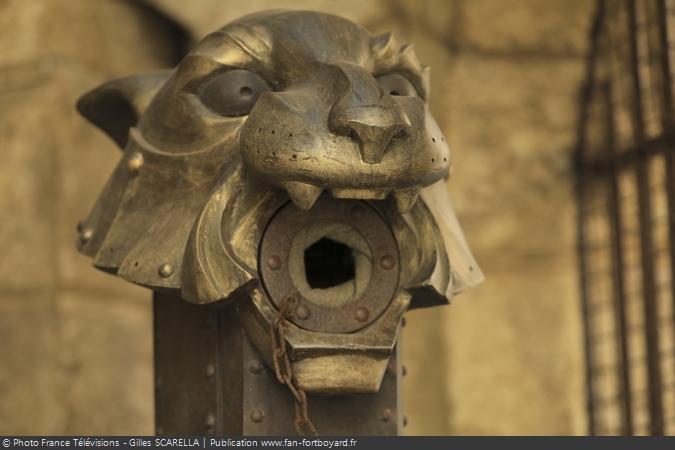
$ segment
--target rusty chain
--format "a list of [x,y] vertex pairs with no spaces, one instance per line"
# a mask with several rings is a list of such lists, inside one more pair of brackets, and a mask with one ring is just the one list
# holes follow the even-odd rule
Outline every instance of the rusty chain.
[[317,429],[309,418],[308,413],[308,402],[306,393],[302,389],[298,387],[293,375],[292,367],[287,350],[287,345],[284,332],[284,323],[286,319],[290,315],[296,301],[295,297],[288,295],[283,300],[281,304],[277,315],[270,325],[270,330],[272,349],[272,358],[276,377],[279,383],[287,386],[294,398],[295,414],[294,426],[299,435],[304,436],[318,436]]

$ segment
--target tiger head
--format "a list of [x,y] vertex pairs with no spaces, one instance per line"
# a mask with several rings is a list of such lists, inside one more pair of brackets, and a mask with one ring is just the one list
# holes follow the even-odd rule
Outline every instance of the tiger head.
[[[275,11],[246,16],[205,37],[173,70],[113,80],[84,95],[77,105],[83,115],[111,136],[125,152],[93,210],[80,227],[79,250],[93,258],[96,267],[153,289],[176,289],[188,301],[205,304],[244,297],[255,303],[274,296],[271,273],[266,284],[265,234],[277,216],[287,216],[270,246],[287,237],[288,283],[298,289],[311,308],[346,308],[372,284],[380,263],[390,274],[382,307],[368,310],[368,298],[362,299],[369,314],[349,327],[321,330],[297,321],[298,332],[353,333],[375,326],[396,303],[395,321],[408,308],[446,303],[455,294],[479,282],[483,278],[468,248],[447,199],[444,182],[452,163],[446,140],[428,109],[429,69],[420,64],[411,45],[400,46],[391,34],[375,36],[354,23],[334,15],[301,11]],[[361,270],[341,290],[346,297],[335,303],[336,292],[304,285],[301,262],[290,261],[324,237],[339,241],[360,255]],[[346,231],[359,208],[364,208],[382,233],[364,237],[363,227]],[[384,236],[390,251],[380,258],[374,241]],[[303,232],[300,251],[289,243]],[[333,303],[320,304],[325,293]],[[396,327],[386,346],[393,346]],[[322,227],[306,228],[316,221]],[[373,390],[373,384],[359,390]]]

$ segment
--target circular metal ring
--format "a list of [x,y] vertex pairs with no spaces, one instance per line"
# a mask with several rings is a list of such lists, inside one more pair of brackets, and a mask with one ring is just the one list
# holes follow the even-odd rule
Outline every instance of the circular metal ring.
[[[258,265],[264,290],[271,301],[278,309],[284,297],[295,296],[297,301],[295,312],[287,318],[297,326],[312,331],[331,333],[347,333],[357,331],[376,320],[386,309],[393,299],[398,287],[400,272],[400,260],[397,242],[388,224],[373,206],[362,200],[337,200],[323,195],[310,210],[301,210],[290,202],[281,207],[268,223],[261,239]],[[333,305],[322,304],[303,295],[293,281],[290,270],[291,263],[289,259],[295,236],[307,228],[319,222],[349,225],[367,244],[371,261],[370,278],[361,293],[348,301]]]

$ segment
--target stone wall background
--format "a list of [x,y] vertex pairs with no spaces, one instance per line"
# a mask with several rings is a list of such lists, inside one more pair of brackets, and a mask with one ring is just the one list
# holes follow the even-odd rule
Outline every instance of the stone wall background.
[[409,419],[408,434],[579,434],[585,432],[582,350],[574,251],[571,152],[592,0],[406,0],[346,1],[194,0],[188,3],[178,0],[0,0],[0,149],[4,157],[0,169],[0,249],[0,434],[151,434],[153,430],[150,293],[97,271],[74,250],[75,224],[87,214],[120,154],[111,142],[77,115],[73,105],[81,93],[110,78],[174,65],[185,44],[243,14],[273,7],[321,10],[341,14],[377,32],[393,30],[402,41],[414,42],[421,61],[432,66],[432,110],[454,150],[455,170],[449,187],[467,237],[488,279],[484,285],[458,297],[451,307],[410,313],[404,335],[406,412]]

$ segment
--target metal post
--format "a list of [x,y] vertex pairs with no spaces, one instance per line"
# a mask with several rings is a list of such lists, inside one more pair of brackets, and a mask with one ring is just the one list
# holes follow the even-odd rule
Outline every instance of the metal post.
[[[278,383],[272,370],[265,365],[249,341],[231,306],[207,306],[190,304],[173,293],[154,292],[155,383],[156,431],[158,435],[219,435],[238,436],[295,435],[292,397],[287,388]],[[400,402],[398,394],[401,369],[396,351],[391,360],[379,391],[374,394],[358,394],[334,396],[309,396],[310,416],[321,435],[397,435],[402,428],[403,416],[400,412]]]

